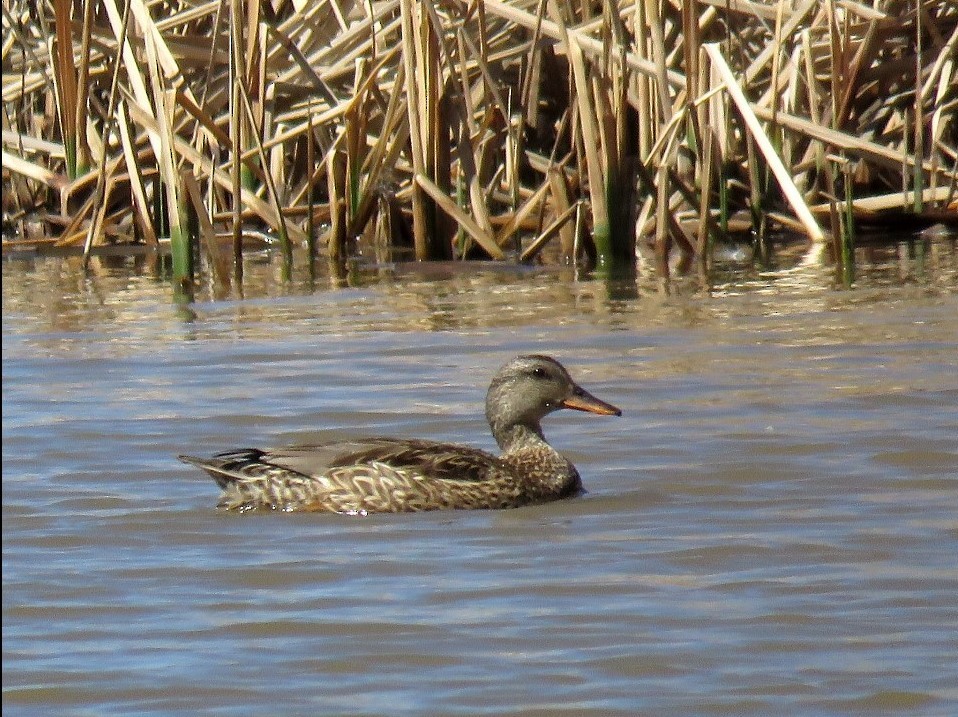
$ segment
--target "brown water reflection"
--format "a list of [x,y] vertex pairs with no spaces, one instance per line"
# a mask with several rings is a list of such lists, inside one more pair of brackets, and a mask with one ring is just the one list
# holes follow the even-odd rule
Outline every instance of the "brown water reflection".
[[[958,252],[955,237],[939,229],[894,243],[868,244],[858,249],[855,283],[845,287],[842,274],[829,260],[827,247],[811,248],[802,243],[785,244],[763,266],[754,262],[747,250],[720,251],[711,268],[662,280],[651,267],[642,264],[638,276],[627,281],[601,282],[578,276],[572,267],[521,267],[500,262],[356,265],[344,289],[337,278],[327,275],[308,279],[303,257],[298,255],[292,280],[282,281],[279,257],[264,253],[248,255],[242,294],[234,292],[226,297],[242,322],[283,312],[282,304],[262,301],[314,295],[320,320],[336,322],[336,314],[347,310],[341,321],[345,330],[449,330],[525,324],[546,319],[560,321],[563,314],[590,315],[610,326],[627,326],[638,312],[646,319],[670,324],[681,318],[691,325],[726,310],[710,299],[737,296],[768,300],[767,310],[788,313],[883,299],[884,290],[952,293],[958,283]],[[155,303],[157,312],[170,308],[170,288],[161,258],[151,255],[116,253],[93,257],[85,273],[80,256],[39,257],[21,255],[4,260],[4,310],[22,311],[25,317],[45,321],[52,330],[76,330],[136,319],[126,313]],[[193,299],[199,306],[224,299],[202,274]],[[190,320],[194,309],[179,304],[178,318]]]
[[[710,274],[659,280],[645,273],[623,287],[546,269],[379,267],[348,288],[273,283],[275,265],[250,263],[245,299],[217,300],[204,288],[187,308],[171,302],[168,282],[126,259],[83,276],[70,259],[5,260],[3,271],[3,556],[4,714],[297,715],[768,715],[903,714],[941,717],[958,713],[958,444],[958,260],[954,238],[870,249],[849,288],[828,264],[797,252],[764,267],[727,261]],[[623,418],[590,423],[559,415],[546,420],[546,435],[579,466],[588,494],[578,499],[513,511],[346,518],[320,515],[228,515],[215,512],[216,486],[173,458],[176,454],[363,434],[421,436],[493,448],[480,408],[488,376],[508,356],[529,350],[556,354],[589,387],[622,407]]]

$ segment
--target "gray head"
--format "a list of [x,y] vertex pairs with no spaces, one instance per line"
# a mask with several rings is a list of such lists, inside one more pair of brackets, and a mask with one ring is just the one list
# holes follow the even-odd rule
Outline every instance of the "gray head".
[[620,409],[593,396],[575,383],[565,368],[553,358],[541,355],[528,355],[517,357],[502,367],[493,377],[486,399],[486,416],[499,446],[505,449],[518,429],[520,433],[531,431],[542,439],[540,420],[551,412],[565,408],[605,415],[621,415]]

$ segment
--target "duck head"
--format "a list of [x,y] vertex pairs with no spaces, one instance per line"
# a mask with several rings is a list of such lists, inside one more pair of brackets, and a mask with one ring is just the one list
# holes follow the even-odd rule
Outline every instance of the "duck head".
[[553,358],[541,355],[527,355],[517,357],[499,369],[493,378],[486,397],[486,415],[496,440],[504,450],[514,441],[517,434],[531,432],[542,440],[540,421],[548,414],[561,409],[571,409],[603,415],[621,415],[620,409],[595,397],[576,383],[565,368]]

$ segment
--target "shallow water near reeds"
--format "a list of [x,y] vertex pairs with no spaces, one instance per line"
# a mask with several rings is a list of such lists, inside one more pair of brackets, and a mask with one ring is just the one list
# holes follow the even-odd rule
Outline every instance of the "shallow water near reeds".
[[[172,303],[170,286],[133,260],[96,261],[85,275],[69,257],[7,259],[3,265],[3,710],[5,715],[958,715],[958,246],[952,235],[862,249],[853,284],[845,285],[828,264],[786,252],[762,269],[753,263],[719,265],[712,274],[659,281],[646,272],[624,286],[550,270],[397,266],[358,274],[347,287],[276,281],[273,263],[250,261],[244,298],[215,299],[203,289],[190,305]],[[481,413],[487,379],[504,360],[527,351],[554,354],[591,392],[622,407],[621,419],[563,412],[545,419],[546,435],[577,464],[588,492],[582,497],[514,511],[355,516],[218,513],[214,483],[174,455],[363,435],[417,436],[495,448]]]

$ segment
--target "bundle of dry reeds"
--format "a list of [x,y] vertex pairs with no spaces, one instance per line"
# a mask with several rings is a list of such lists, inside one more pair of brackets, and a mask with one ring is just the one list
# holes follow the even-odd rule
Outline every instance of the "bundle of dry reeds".
[[603,265],[634,263],[636,244],[654,246],[664,259],[674,246],[687,255],[706,252],[709,240],[727,233],[735,213],[744,211],[754,229],[774,224],[797,228],[817,242],[825,237],[820,221],[839,233],[863,214],[892,208],[919,215],[956,209],[958,190],[958,4],[951,0],[790,0],[602,0],[318,0],[236,1],[3,0],[3,130],[4,240],[70,245],[171,240],[177,274],[189,273],[197,239],[215,274],[239,271],[244,236],[258,231],[285,248],[302,243],[342,258],[360,237],[385,247],[412,244],[419,259],[481,256],[535,258],[553,238],[554,256],[572,262],[591,249]]

